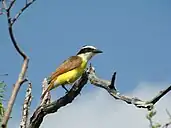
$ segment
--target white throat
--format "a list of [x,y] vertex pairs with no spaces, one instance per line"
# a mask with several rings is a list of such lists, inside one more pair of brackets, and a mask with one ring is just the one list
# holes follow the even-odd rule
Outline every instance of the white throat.
[[89,52],[87,53],[83,53],[76,56],[78,56],[82,58],[83,60],[88,61],[95,55],[95,53]]

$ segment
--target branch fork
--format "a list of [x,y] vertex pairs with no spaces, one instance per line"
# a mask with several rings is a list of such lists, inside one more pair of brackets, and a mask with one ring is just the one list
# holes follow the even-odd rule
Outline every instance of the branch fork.
[[87,82],[88,80],[88,76],[86,72],[85,72],[80,79],[76,81],[72,87],[66,95],[48,104],[43,104],[38,107],[35,111],[30,119],[30,123],[28,128],[38,128],[42,122],[44,117],[48,114],[56,112],[62,107],[72,102],[75,98],[77,96],[81,93],[80,92],[84,86]]
[[33,0],[27,3],[26,4],[16,15],[13,19],[11,16],[11,10],[16,1],[17,0],[11,0],[9,4],[7,4],[7,0],[1,0],[2,4],[3,7],[2,7],[5,11],[7,17],[8,27],[9,34],[13,45],[16,50],[23,59],[23,63],[17,80],[12,91],[11,97],[10,97],[7,108],[4,115],[2,122],[2,128],[6,128],[7,126],[8,121],[10,117],[10,115],[12,111],[13,106],[18,93],[22,84],[27,81],[25,76],[27,71],[29,60],[28,56],[24,53],[24,52],[19,46],[15,38],[13,31],[13,25],[15,22],[24,11],[25,10],[36,0]]
[[89,74],[88,77],[90,81],[90,83],[96,86],[104,89],[114,98],[118,100],[121,100],[127,103],[127,104],[131,104],[134,105],[139,108],[147,108],[145,109],[149,110],[153,109],[154,104],[157,102],[165,95],[171,90],[171,85],[167,88],[162,91],[159,92],[158,95],[157,95],[153,98],[151,100],[145,101],[135,97],[131,97],[133,98],[120,94],[120,92],[116,89],[115,85],[116,73],[115,71],[112,77],[112,80],[111,81],[100,79],[95,73],[95,69],[91,70],[92,66],[90,66]]
[[[152,109],[156,102],[157,102],[165,95],[171,90],[171,86],[158,93],[155,97],[150,100],[146,101],[140,99],[135,97],[130,97],[120,94],[120,92],[116,89],[115,84],[116,76],[116,72],[114,72],[111,81],[102,79],[96,76],[95,69],[91,64],[88,70],[88,71],[84,73],[80,79],[76,82],[68,93],[64,96],[57,100],[50,103],[50,98],[48,97],[49,93],[47,96],[47,100],[43,101],[42,102],[40,106],[36,109],[34,113],[30,119],[30,122],[28,128],[38,128],[42,122],[44,117],[48,114],[52,113],[57,112],[57,110],[64,106],[73,101],[75,97],[79,94],[82,89],[87,82],[89,80],[91,84],[104,89],[114,98],[125,102],[128,104],[130,104],[134,105],[139,108],[144,108],[148,110],[152,110]],[[6,128],[16,97],[19,91],[22,84],[27,81],[26,77],[27,67],[28,69],[29,58],[20,47],[19,47],[14,35],[13,30],[13,26],[14,24],[24,11],[32,4],[37,0],[26,0],[26,3],[24,7],[20,9],[20,10],[12,19],[10,12],[16,1],[17,0],[11,0],[8,7],[6,0],[1,0],[4,9],[7,17],[8,25],[8,29],[11,40],[16,50],[23,59],[23,63],[21,69],[21,71],[15,84],[9,101],[8,104],[2,123],[2,128]],[[23,128],[26,127],[27,123],[28,114],[28,109],[30,105],[31,99],[30,97],[31,93],[31,85],[30,85],[27,92],[25,100],[25,103],[23,107],[23,119],[20,126]]]

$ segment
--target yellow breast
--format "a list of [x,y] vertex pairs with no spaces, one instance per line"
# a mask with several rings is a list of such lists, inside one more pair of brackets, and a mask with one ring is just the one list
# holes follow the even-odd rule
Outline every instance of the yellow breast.
[[58,77],[56,81],[54,83],[55,88],[56,87],[60,85],[71,84],[77,80],[82,74],[84,71],[86,67],[87,63],[86,61],[83,61],[81,65],[79,67],[65,73],[59,76]]

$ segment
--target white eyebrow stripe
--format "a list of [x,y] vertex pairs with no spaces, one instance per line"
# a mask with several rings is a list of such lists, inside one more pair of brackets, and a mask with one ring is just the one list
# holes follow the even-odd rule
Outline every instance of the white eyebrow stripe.
[[90,46],[86,45],[88,46],[84,46],[80,49],[90,48],[95,49],[97,49],[97,48],[93,46]]

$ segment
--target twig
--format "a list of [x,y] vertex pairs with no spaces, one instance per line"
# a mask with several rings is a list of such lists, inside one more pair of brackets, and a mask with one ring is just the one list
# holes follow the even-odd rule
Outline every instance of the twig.
[[30,2],[26,2],[25,6],[17,13],[13,19],[12,18],[11,24],[14,24],[15,22],[20,16],[24,11],[25,10],[32,4],[33,4],[33,2],[37,1],[35,0],[31,0]]
[[[47,104],[49,104],[51,99],[50,91],[49,93],[48,91],[42,100],[40,105]],[[42,95],[48,86],[47,79],[45,78],[42,83]]]
[[[18,45],[13,33],[13,29],[12,27],[14,22],[11,18],[10,12],[12,7],[16,1],[17,0],[12,0],[10,4],[9,3],[9,7],[7,7],[6,0],[2,0],[2,3],[6,12],[8,24],[8,29],[11,40],[16,50],[20,55],[21,56],[23,57],[23,62],[20,73],[18,77],[18,79],[15,84],[10,98],[8,104],[5,114],[3,118],[2,124],[2,128],[5,128],[7,126],[8,120],[9,120],[12,109],[17,95],[21,86],[25,81],[25,75],[28,67],[29,59],[28,57]],[[28,7],[30,6],[28,6],[26,6],[21,13]],[[30,5],[33,3],[33,2],[29,4]],[[17,19],[16,17],[15,22]]]
[[132,104],[139,108],[145,108],[149,110],[151,110],[152,109],[154,104],[158,101],[171,90],[171,86],[170,86],[164,90],[159,92],[159,94],[150,100],[146,101],[140,99],[135,97],[132,98],[127,96],[121,95],[114,85],[114,84],[116,72],[114,73],[115,75],[113,75],[112,80],[112,81],[105,80],[101,79],[98,77],[96,75],[94,70],[91,70],[91,66],[90,68],[88,77],[91,83],[92,84],[98,87],[100,87],[108,91],[109,94],[116,99],[124,101],[129,104]]
[[4,74],[0,74],[0,76],[8,76],[8,74],[6,73]]
[[154,111],[154,107],[153,109],[149,111],[149,112],[146,116],[146,117],[149,121],[150,124],[149,125],[150,128],[160,128],[161,126],[161,124],[153,121],[153,117],[156,115],[157,111],[155,109]]
[[22,115],[22,119],[20,123],[20,128],[26,128],[27,126],[28,117],[29,113],[29,109],[31,104],[32,98],[32,85],[30,81],[26,92],[24,103],[23,106]]
[[81,89],[82,89],[87,82],[88,78],[87,77],[87,73],[84,73],[80,79],[74,83],[73,87],[71,89],[66,95],[55,101],[51,103],[46,105],[47,104],[38,107],[31,118],[30,119],[30,124],[28,128],[38,128],[42,122],[44,117],[48,114],[57,112],[57,110],[66,105],[72,102],[77,95],[80,94]]
[[[150,124],[149,125],[150,128],[153,128],[153,119],[152,121],[153,116],[151,116],[151,113],[153,113],[153,110],[149,111],[149,112],[146,117],[148,120]],[[155,111],[154,111],[155,113],[157,112]]]
[[11,0],[10,4],[8,8],[8,12],[10,10],[16,1],[17,0]]

